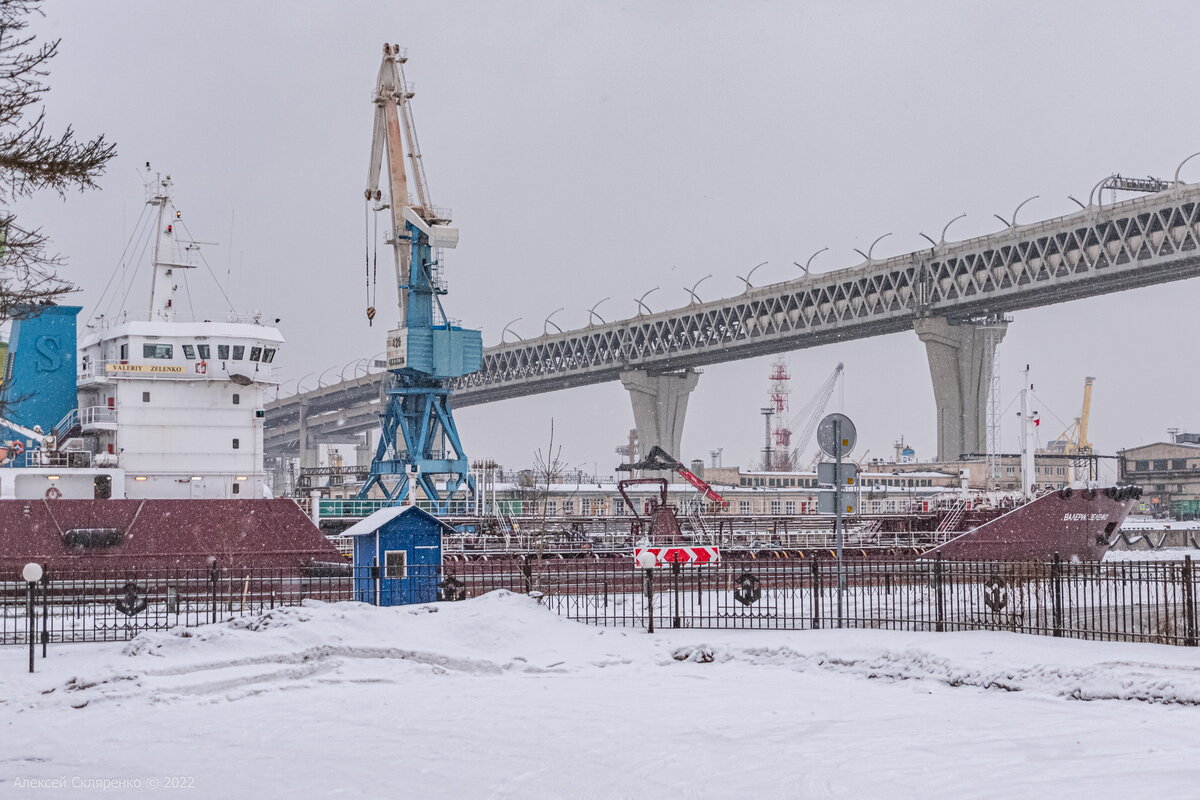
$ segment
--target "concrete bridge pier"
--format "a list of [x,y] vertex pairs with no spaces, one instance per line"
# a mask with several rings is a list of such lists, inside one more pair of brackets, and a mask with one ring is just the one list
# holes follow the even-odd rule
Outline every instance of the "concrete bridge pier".
[[298,450],[301,469],[318,467],[320,458],[319,444],[310,433],[308,423],[308,398],[301,397],[298,413],[299,430],[298,437]]
[[995,349],[1006,333],[1007,320],[952,322],[942,316],[915,319],[914,329],[926,348],[937,409],[937,457],[939,461],[956,460],[964,453],[985,453],[987,449],[987,403],[992,377]]
[[618,376],[629,393],[633,408],[635,426],[638,433],[640,457],[644,458],[652,446],[657,445],[678,460],[683,460],[680,452],[682,433],[689,396],[698,383],[699,372],[690,368],[680,371],[660,373],[641,370],[624,371]]
[[376,448],[373,443],[373,439],[372,432],[368,430],[362,433],[358,442],[355,446],[355,465],[358,467],[369,467],[374,456]]

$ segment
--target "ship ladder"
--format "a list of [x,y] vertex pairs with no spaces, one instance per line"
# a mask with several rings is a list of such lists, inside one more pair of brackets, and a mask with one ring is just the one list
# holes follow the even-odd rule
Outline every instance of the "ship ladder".
[[966,504],[965,500],[959,500],[939,525],[936,531],[943,532],[957,530],[956,527],[963,517]]

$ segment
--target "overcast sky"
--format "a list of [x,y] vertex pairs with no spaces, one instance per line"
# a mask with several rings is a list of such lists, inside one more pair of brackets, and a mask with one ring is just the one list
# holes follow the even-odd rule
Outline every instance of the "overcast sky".
[[[462,244],[448,255],[448,312],[496,343],[506,322],[524,338],[540,334],[548,312],[564,328],[584,325],[595,301],[608,319],[632,315],[642,292],[653,310],[686,304],[685,287],[712,273],[697,291],[705,300],[741,291],[739,276],[763,260],[755,285],[795,278],[792,263],[827,245],[813,271],[853,266],[875,238],[889,231],[876,256],[913,251],[959,212],[950,240],[994,231],[1027,196],[1022,222],[1071,212],[1098,179],[1112,172],[1170,177],[1179,161],[1200,148],[1200,115],[1189,80],[1200,8],[1193,3],[1066,3],[530,2],[179,3],[55,1],[34,30],[63,40],[47,100],[50,124],[109,135],[121,153],[95,194],[31,201],[18,210],[53,237],[88,314],[117,265],[144,201],[140,168],[146,162],[174,177],[177,203],[195,239],[220,243],[205,255],[240,307],[283,319],[285,389],[335,380],[345,364],[382,351],[388,312],[368,328],[366,318],[364,198],[372,115],[370,99],[384,40],[407,47],[416,119],[434,203],[453,208]],[[1047,437],[1078,414],[1084,375],[1096,376],[1091,438],[1103,452],[1163,439],[1168,426],[1197,429],[1195,280],[1018,313],[999,352],[1004,406],[1020,387],[1019,369],[1031,363]],[[934,405],[924,349],[913,333],[792,352],[794,407],[800,407],[840,360],[846,363],[844,390],[833,400],[859,424],[861,454],[885,455],[902,435],[925,457],[935,454]],[[565,460],[610,474],[633,416],[623,388],[614,383],[458,411],[468,454],[522,466],[546,440],[553,416]],[[724,464],[750,465],[759,455],[770,358],[707,368],[691,401],[681,459],[724,448]],[[210,277],[192,275],[195,309],[220,307]],[[144,271],[128,302],[141,310],[150,290]],[[1015,405],[1005,417],[1005,448],[1016,449]],[[381,281],[378,306],[390,309],[394,290]],[[1184,180],[1200,181],[1200,158],[1185,168]]]

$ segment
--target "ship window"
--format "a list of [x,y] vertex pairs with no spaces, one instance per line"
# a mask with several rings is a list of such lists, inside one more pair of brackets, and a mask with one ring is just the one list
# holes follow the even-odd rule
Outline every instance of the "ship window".
[[195,359],[195,349],[193,345],[189,344],[182,344],[182,350],[185,358],[191,360]]
[[240,449],[240,439],[234,438],[232,441],[232,449]]
[[260,361],[262,353],[262,348],[257,346],[251,348],[249,360],[254,361]]
[[234,393],[232,396],[232,403],[236,405],[240,403],[240,394]]
[[240,494],[240,484],[235,481],[232,485],[232,494]]
[[145,404],[150,402],[150,392],[145,390],[142,394],[142,400]]
[[272,363],[276,352],[275,348],[265,348],[263,354],[262,361],[265,363]]
[[173,347],[169,344],[159,344],[143,343],[143,358],[170,359],[173,357]]
[[229,358],[229,353],[230,345],[217,345],[218,355],[218,359],[225,360]]
[[245,346],[233,346],[232,351],[232,360],[243,360],[245,351]]
[[128,344],[126,343],[121,345],[120,346],[120,353],[119,357],[122,362],[128,360]]
[[197,349],[200,359],[204,360],[208,360],[210,357],[210,345],[206,344],[198,344]]

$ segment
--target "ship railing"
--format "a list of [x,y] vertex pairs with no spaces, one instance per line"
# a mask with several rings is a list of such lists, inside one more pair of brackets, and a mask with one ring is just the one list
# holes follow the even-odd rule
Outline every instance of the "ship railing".
[[[359,519],[364,518],[381,509],[396,506],[396,501],[383,499],[356,499],[320,499],[318,503],[319,519]],[[430,513],[440,513],[456,516],[470,516],[476,513],[477,507],[475,501],[463,500],[450,501],[443,510],[438,508],[438,504],[427,500],[419,500],[413,505]]]
[[78,419],[80,427],[101,424],[115,424],[117,421],[117,409],[106,406],[91,406],[78,409]]
[[[193,323],[226,323],[263,325],[262,314],[241,314],[228,312],[194,313],[177,311],[173,316],[171,321]],[[88,324],[88,328],[104,330],[131,322],[164,321],[161,317],[155,317],[150,311],[124,311],[111,316],[101,315]]]

